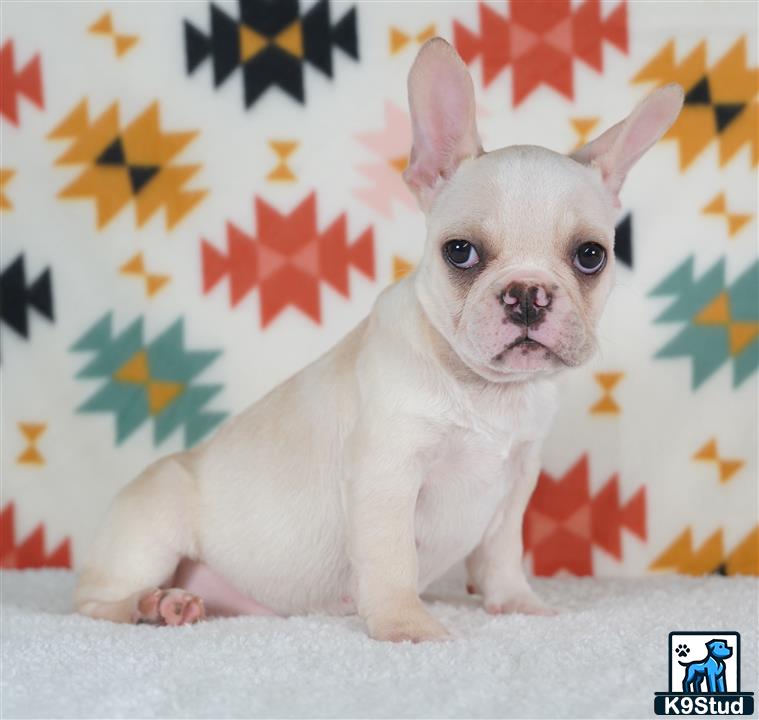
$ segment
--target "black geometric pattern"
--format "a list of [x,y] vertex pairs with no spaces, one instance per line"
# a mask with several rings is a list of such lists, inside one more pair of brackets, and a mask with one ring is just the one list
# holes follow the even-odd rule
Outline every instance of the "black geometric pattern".
[[134,195],[138,194],[143,187],[159,172],[161,166],[155,165],[129,165],[126,161],[126,159],[121,138],[117,137],[111,144],[107,146],[99,156],[95,159],[95,163],[99,165],[105,165],[126,167],[128,172],[131,188]]
[[628,267],[632,268],[633,264],[632,225],[632,217],[630,212],[616,225],[615,232],[615,239],[614,252],[616,259]]
[[211,56],[213,68],[214,86],[219,87],[239,66],[242,72],[245,108],[251,107],[270,86],[277,86],[301,103],[305,103],[304,66],[307,62],[331,79],[333,75],[332,48],[337,47],[354,59],[358,60],[358,45],[355,7],[349,9],[337,23],[332,26],[329,0],[320,0],[302,16],[298,0],[239,0],[239,19],[235,19],[214,4],[210,3],[210,34],[206,35],[185,19],[184,27],[187,71],[191,75],[201,63]]
[[54,319],[51,272],[49,268],[43,271],[31,285],[27,286],[23,254],[19,254],[15,260],[0,273],[0,319],[20,336],[26,339],[29,337],[29,308],[33,309],[51,321]]
[[714,112],[717,133],[721,133],[746,107],[746,103],[713,103],[712,98],[711,90],[708,77],[704,76],[701,80],[692,87],[686,94],[684,101],[686,105],[712,105]]

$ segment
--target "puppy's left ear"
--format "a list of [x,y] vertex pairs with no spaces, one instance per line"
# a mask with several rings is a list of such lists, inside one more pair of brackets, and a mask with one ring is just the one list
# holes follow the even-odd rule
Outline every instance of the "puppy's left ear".
[[682,87],[675,82],[655,90],[638,105],[629,116],[571,155],[579,163],[599,167],[605,185],[619,206],[618,194],[629,170],[640,158],[674,123],[682,109],[684,94]]
[[411,69],[408,80],[408,93],[412,124],[413,141],[409,164],[403,174],[404,180],[417,198],[422,209],[428,210],[439,188],[455,171],[463,159],[481,154],[482,149],[475,122],[475,103],[473,83],[465,65],[452,46],[441,38],[433,38],[423,45]]

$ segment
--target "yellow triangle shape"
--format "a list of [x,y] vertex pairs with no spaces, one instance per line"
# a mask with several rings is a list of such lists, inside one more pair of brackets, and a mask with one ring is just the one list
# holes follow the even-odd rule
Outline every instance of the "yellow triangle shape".
[[120,367],[114,374],[114,379],[123,382],[142,384],[149,382],[149,373],[147,353],[146,350],[140,350],[129,360]]
[[727,482],[743,467],[744,463],[742,460],[720,460],[719,463],[720,481],[723,483]]
[[267,40],[261,35],[242,23],[239,28],[240,58],[241,62],[245,63],[252,57],[259,53],[267,45]]
[[106,12],[88,28],[88,32],[95,34],[111,34],[113,31],[111,12]]
[[597,125],[599,121],[599,117],[588,117],[586,118],[571,118],[571,124],[582,140],[585,140],[589,134]]
[[713,299],[713,301],[703,308],[698,315],[694,318],[694,323],[702,325],[724,325],[730,323],[730,317],[729,298],[727,292],[723,291]]
[[398,172],[402,173],[408,165],[408,155],[402,155],[395,158],[389,160],[390,165],[395,168]]
[[619,407],[611,395],[604,395],[597,403],[590,408],[590,412],[594,414],[618,414],[620,409]]
[[18,456],[17,461],[20,464],[44,464],[44,458],[36,448],[30,445],[22,454]]
[[275,44],[297,58],[303,58],[302,30],[300,21],[296,20],[275,37],[274,42]]
[[165,275],[152,274],[148,274],[145,279],[148,297],[152,297],[154,295],[170,281],[170,277]]
[[428,26],[419,33],[417,34],[416,38],[417,42],[421,44],[425,42],[433,37],[437,34],[436,25],[433,23]]
[[717,460],[718,454],[716,439],[711,439],[694,454],[693,459],[695,460],[710,461]]
[[296,177],[285,163],[279,163],[267,176],[267,180],[274,181],[291,181],[296,179]]
[[390,41],[390,50],[391,54],[394,54],[401,50],[409,41],[410,37],[395,27],[391,27],[389,39]]
[[177,396],[183,392],[184,388],[183,384],[179,383],[163,381],[150,381],[147,386],[148,404],[151,415],[156,415],[166,408]]
[[120,267],[120,272],[123,274],[135,274],[139,275],[144,273],[144,265],[142,253],[139,252]]
[[759,524],[735,547],[728,557],[726,570],[728,575],[738,574],[747,575],[759,575]]
[[729,234],[731,237],[738,233],[745,225],[751,221],[753,215],[745,214],[728,214],[727,217]]
[[707,574],[712,572],[724,561],[722,530],[720,529],[714,532],[693,555],[687,565],[680,570],[686,574],[697,576]]
[[610,372],[608,373],[596,373],[596,377],[597,381],[602,388],[606,390],[611,390],[616,386],[623,377],[623,373],[619,372]]
[[270,146],[279,157],[284,159],[290,156],[300,143],[298,141],[278,140],[272,140],[268,142]]
[[705,214],[723,214],[726,210],[725,193],[719,193],[710,203],[703,208],[702,213]]
[[120,57],[130,50],[138,41],[138,37],[130,35],[117,35],[113,38],[117,56]]
[[687,527],[661,554],[660,556],[653,561],[649,567],[650,570],[670,570],[681,571],[689,563],[692,557],[692,536],[690,527]]
[[759,322],[733,322],[729,324],[729,339],[730,351],[732,355],[737,355],[750,345],[759,334]]
[[42,433],[47,429],[47,423],[19,423],[19,429],[26,439],[32,442],[36,441]]
[[393,256],[392,263],[392,267],[393,281],[397,281],[411,273],[414,267],[412,263],[398,256]]

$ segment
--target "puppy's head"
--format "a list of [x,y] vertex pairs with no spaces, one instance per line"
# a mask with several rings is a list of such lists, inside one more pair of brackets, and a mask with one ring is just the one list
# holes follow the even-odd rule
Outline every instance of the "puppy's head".
[[670,85],[655,91],[626,118],[570,157],[540,147],[515,146],[484,153],[476,129],[473,85],[466,67],[450,45],[438,37],[423,45],[409,75],[409,96],[414,142],[404,178],[427,216],[427,244],[415,279],[418,297],[433,324],[470,368],[488,380],[507,381],[578,365],[589,359],[595,347],[595,328],[613,280],[615,211],[619,206],[618,193],[629,169],[677,118],[684,97],[680,86]]

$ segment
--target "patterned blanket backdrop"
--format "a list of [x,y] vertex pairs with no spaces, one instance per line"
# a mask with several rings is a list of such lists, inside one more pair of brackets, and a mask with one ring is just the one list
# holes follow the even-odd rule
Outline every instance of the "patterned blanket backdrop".
[[524,521],[527,562],[537,575],[638,575],[650,572],[758,574],[757,461],[757,369],[759,365],[759,265],[756,240],[758,135],[757,4],[753,2],[648,2],[583,0],[455,2],[336,1],[3,2],[0,61],[2,276],[2,480],[0,567],[80,566],[104,509],[118,490],[156,457],[191,446],[331,346],[366,315],[379,291],[413,269],[421,253],[425,222],[401,180],[410,142],[405,76],[423,40],[439,34],[454,44],[473,75],[484,147],[535,142],[566,153],[625,116],[652,88],[677,80],[686,90],[684,111],[674,126],[633,171],[623,192],[616,240],[619,274],[601,329],[601,351],[591,365],[562,376],[562,408],[544,454],[544,470]]

